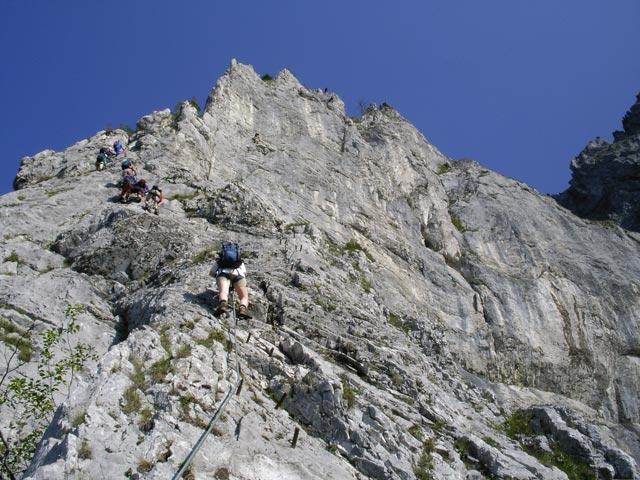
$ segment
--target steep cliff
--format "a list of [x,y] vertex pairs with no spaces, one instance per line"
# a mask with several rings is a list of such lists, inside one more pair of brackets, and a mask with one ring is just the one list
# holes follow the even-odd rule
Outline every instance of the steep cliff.
[[[79,373],[43,438],[24,478],[172,478],[241,374],[243,382],[191,464],[185,478],[251,479],[460,478],[637,478],[640,363],[639,236],[617,227],[580,219],[548,197],[469,161],[454,162],[444,156],[389,105],[372,106],[359,118],[348,118],[337,95],[303,87],[286,69],[272,80],[263,80],[248,66],[233,63],[210,94],[202,113],[185,101],[178,112],[158,111],[139,120],[135,133],[104,131],[61,152],[46,151],[24,159],[14,183],[17,190],[0,198],[3,232],[0,271],[0,314],[15,325],[61,324],[66,304],[84,305],[78,339],[91,342],[100,356],[94,367]],[[212,316],[217,294],[207,271],[221,240],[238,240],[245,249],[253,320],[237,322]],[[165,198],[158,216],[117,202],[120,167],[116,163],[99,173],[92,164],[99,147],[118,138],[129,145],[125,155],[138,165],[139,176],[163,188]]]

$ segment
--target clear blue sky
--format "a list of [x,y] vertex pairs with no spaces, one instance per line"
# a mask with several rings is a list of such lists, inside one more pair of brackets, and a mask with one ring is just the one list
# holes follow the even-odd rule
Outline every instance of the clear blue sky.
[[391,104],[449,158],[473,158],[486,167],[522,181],[547,194],[565,190],[570,177],[569,162],[596,135],[609,139],[640,90],[640,0],[330,0],[309,2],[300,0],[185,0],[114,0],[104,1],[0,0],[0,63],[1,135],[0,193],[9,192],[21,158],[48,148],[60,150],[102,129],[126,124],[133,127],[141,116],[193,97],[202,105],[211,89],[233,59],[252,65],[259,74],[274,74],[288,67],[306,87],[334,90],[344,101],[350,115],[358,114],[360,101]]

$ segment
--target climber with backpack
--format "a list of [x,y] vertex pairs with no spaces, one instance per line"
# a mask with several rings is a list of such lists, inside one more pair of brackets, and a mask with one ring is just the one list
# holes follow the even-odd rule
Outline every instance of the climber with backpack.
[[109,159],[108,155],[104,152],[103,153],[102,148],[96,159],[95,166],[98,171],[105,169]]
[[132,174],[136,176],[136,168],[132,161],[129,159],[125,159],[121,164],[122,174],[123,176]]
[[223,314],[229,309],[228,300],[230,285],[234,288],[239,300],[238,316],[241,318],[251,318],[248,309],[249,300],[246,277],[246,268],[242,259],[243,249],[235,242],[223,242],[219,253],[210,271],[210,275],[215,278],[218,290],[218,294],[219,304],[215,311],[216,317]]
[[99,151],[99,153],[104,154],[110,159],[114,157],[115,155],[115,151],[110,147],[106,146],[102,146]]
[[158,205],[162,202],[163,198],[162,191],[157,185],[153,185],[151,189],[147,193],[145,201],[144,210],[150,211],[151,205],[155,214],[158,215]]
[[119,154],[123,151],[124,148],[120,141],[121,140],[118,140],[114,142],[113,146],[113,150],[116,158],[117,158]]
[[149,190],[149,187],[145,179],[141,179],[133,185],[131,193],[136,194],[136,202],[140,203],[146,195]]
[[138,182],[136,178],[135,171],[130,169],[125,169],[127,170],[123,170],[122,186],[120,196],[120,203],[127,203],[129,200],[129,196],[134,192],[134,188]]
[[100,149],[96,159],[95,165],[97,170],[100,171],[107,167],[106,166],[109,160],[111,160],[114,155],[115,157],[115,153],[110,147],[104,146],[100,148]]
[[122,175],[122,179],[120,185],[123,189],[125,186],[125,177],[128,177],[129,182],[133,176],[133,184],[137,181],[135,178],[137,175],[136,167],[130,159],[125,159],[121,164]]

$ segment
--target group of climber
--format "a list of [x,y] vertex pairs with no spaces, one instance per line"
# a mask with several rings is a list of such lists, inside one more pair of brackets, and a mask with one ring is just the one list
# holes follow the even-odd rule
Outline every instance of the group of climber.
[[108,162],[118,157],[122,152],[124,148],[120,141],[118,140],[113,143],[113,147],[105,146],[101,147],[97,156],[95,164],[97,170],[102,170],[106,168]]
[[[246,276],[246,268],[242,257],[243,249],[235,242],[223,242],[220,250],[211,268],[209,274],[216,279],[218,291],[218,303],[215,313],[218,317],[224,314],[231,308],[229,302],[229,294],[231,287],[235,292],[238,298],[238,305],[237,314],[239,318],[251,318],[248,309],[249,300]],[[126,160],[121,164],[122,170],[122,188],[120,196],[120,202],[127,203],[132,195],[136,201],[140,202],[145,199],[144,210],[153,210],[158,215],[158,206],[162,200],[162,192],[159,187],[155,185],[150,189],[145,179],[137,180],[137,170],[132,160]]]
[[[138,203],[144,201],[144,210],[153,211],[157,216],[159,204],[163,201],[162,191],[156,184],[150,188],[145,179],[137,180],[137,171],[134,163],[128,159],[121,163],[122,175],[121,184],[121,191],[119,197],[120,203],[129,203],[132,199]],[[97,156],[95,165],[97,170],[104,170],[109,162],[117,158],[125,150],[122,144],[118,139],[113,143],[113,147],[105,146],[101,147]]]
[[122,172],[121,191],[119,198],[121,203],[129,203],[132,196],[135,202],[140,202],[145,201],[143,209],[149,211],[153,210],[156,215],[158,214],[158,207],[163,199],[162,191],[156,184],[150,188],[145,179],[137,180],[137,171],[133,162],[127,159],[121,163]]
[[[242,257],[243,249],[235,242],[223,242],[220,250],[209,272],[211,276],[215,278],[218,291],[218,304],[214,314],[220,316],[228,312],[231,307],[228,300],[231,287],[235,292],[238,298],[238,305],[237,313],[238,317],[246,319],[252,318],[248,311],[249,300],[246,276],[246,268]],[[145,179],[137,180],[137,170],[133,162],[128,159],[121,163],[122,174],[121,187],[119,198],[120,203],[128,203],[132,196],[137,203],[144,199],[144,209],[158,214],[158,206],[163,201],[162,191],[156,184],[150,188]],[[115,141],[112,147],[105,146],[100,149],[95,165],[97,170],[104,170],[110,160],[116,159],[125,149],[119,141]]]

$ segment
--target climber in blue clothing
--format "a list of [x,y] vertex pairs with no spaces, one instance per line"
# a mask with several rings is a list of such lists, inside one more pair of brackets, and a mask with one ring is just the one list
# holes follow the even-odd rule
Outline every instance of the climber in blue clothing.
[[116,158],[122,152],[124,148],[120,141],[118,139],[113,145],[113,150],[115,154]]
[[141,202],[146,195],[149,190],[149,187],[145,179],[141,179],[136,182],[132,188],[132,193],[136,195],[136,202]]
[[96,159],[96,164],[95,162],[96,169],[100,171],[106,168],[109,158],[107,154],[101,150],[98,155]]
[[104,146],[100,148],[96,161],[95,165],[97,170],[102,170],[106,168],[108,161],[112,159],[115,155],[114,150],[107,146]]

